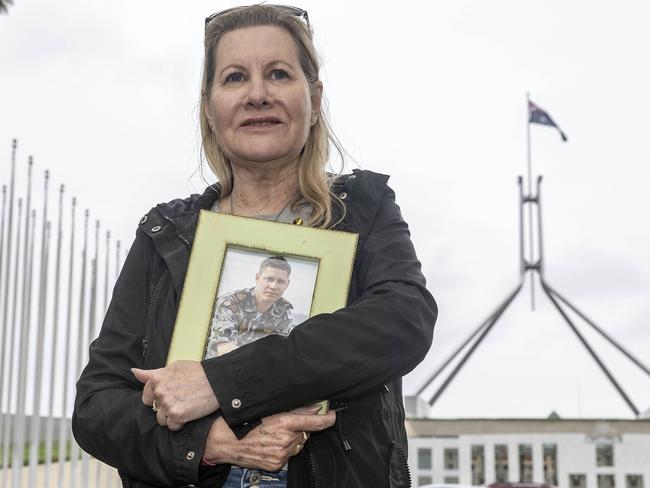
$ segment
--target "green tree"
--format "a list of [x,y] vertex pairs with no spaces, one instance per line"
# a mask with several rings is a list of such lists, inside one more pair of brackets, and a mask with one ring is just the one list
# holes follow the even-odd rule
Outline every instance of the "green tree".
[[7,13],[8,11],[8,6],[13,4],[13,0],[0,0],[0,14]]

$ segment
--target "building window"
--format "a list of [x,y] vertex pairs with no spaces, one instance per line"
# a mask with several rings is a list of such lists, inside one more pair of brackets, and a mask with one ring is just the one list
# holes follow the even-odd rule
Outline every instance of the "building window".
[[496,482],[500,482],[503,483],[508,482],[508,449],[507,445],[495,445],[495,470]]
[[418,468],[428,470],[432,469],[432,460],[431,449],[418,449]]
[[543,463],[544,479],[545,483],[554,486],[558,486],[557,479],[557,448],[556,444],[543,444]]
[[459,477],[457,476],[448,476],[444,477],[444,484],[459,484]]
[[615,488],[615,480],[614,475],[610,474],[598,474],[597,477],[597,482],[598,488]]
[[643,481],[643,476],[641,475],[626,475],[626,488],[644,488]]
[[485,477],[484,448],[482,445],[472,445],[471,448],[471,461],[472,483],[474,485],[483,485],[485,481]]
[[572,488],[586,488],[586,475],[584,474],[570,474],[569,477],[569,487]]
[[532,446],[529,444],[519,444],[519,462],[520,482],[533,482],[533,469],[532,450]]
[[444,469],[449,470],[454,470],[458,469],[458,448],[444,448]]
[[596,464],[598,467],[605,466],[614,466],[614,461],[613,444],[608,443],[604,444],[596,444]]
[[418,486],[422,486],[424,485],[431,484],[432,482],[432,477],[430,476],[419,476],[418,479]]

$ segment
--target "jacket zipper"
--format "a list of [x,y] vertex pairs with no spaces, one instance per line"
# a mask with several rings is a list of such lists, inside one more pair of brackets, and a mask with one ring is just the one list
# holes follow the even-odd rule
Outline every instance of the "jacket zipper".
[[311,470],[310,471],[310,488],[318,488],[318,470],[315,457],[311,448],[308,453],[309,454],[310,466]]
[[410,470],[407,459],[404,453],[399,445],[395,442],[395,448],[397,452],[400,459],[402,469],[406,476],[408,483],[408,487],[410,488],[412,485],[411,475]]
[[145,331],[144,336],[142,340],[143,352],[143,359],[146,359],[150,333],[150,315],[153,304],[156,298],[161,286],[163,279],[167,276],[168,270],[166,267],[163,272],[156,282],[151,293],[148,303],[147,307],[147,311],[145,317]]

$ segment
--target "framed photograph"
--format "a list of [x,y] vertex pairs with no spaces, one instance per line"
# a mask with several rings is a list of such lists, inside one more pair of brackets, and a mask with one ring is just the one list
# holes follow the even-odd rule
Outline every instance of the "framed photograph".
[[292,329],[313,315],[336,311],[346,305],[358,238],[357,234],[254,219],[201,210],[167,360],[167,364],[179,360],[201,360],[222,355],[269,334],[288,335]]

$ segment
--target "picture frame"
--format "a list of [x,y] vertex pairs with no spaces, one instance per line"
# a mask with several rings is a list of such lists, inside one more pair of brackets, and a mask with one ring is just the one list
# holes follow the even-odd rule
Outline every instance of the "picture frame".
[[[252,271],[230,273],[233,277],[229,282],[241,282],[241,275],[248,275],[251,283],[256,282],[261,269],[256,272],[252,264],[246,265],[247,261],[253,262],[256,254],[258,263],[269,257],[281,257],[293,264],[293,273],[294,282],[299,270],[304,281],[288,286],[298,289],[302,296],[292,295],[293,309],[298,308],[298,302],[302,303],[299,315],[305,319],[317,314],[333,312],[346,306],[358,239],[358,234],[348,232],[315,228],[237,216],[201,210],[167,359],[167,364],[180,360],[202,361],[205,357],[216,305],[221,295],[220,286],[231,262]],[[313,283],[310,299],[305,298],[305,290],[309,291]],[[257,294],[257,284],[249,292]]]

